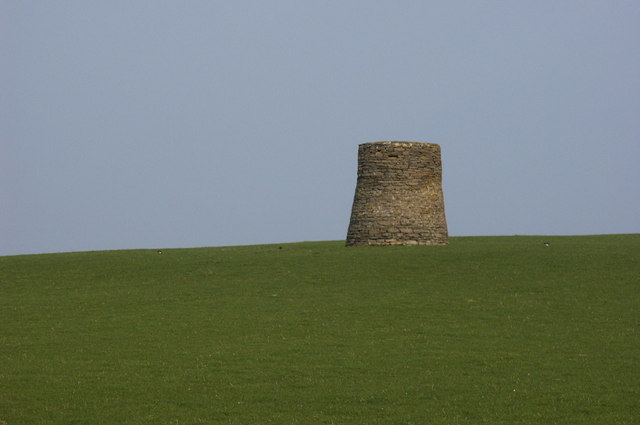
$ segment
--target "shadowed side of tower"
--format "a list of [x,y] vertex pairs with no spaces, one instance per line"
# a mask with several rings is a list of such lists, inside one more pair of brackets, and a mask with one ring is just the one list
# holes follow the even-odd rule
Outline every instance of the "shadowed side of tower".
[[346,242],[346,246],[379,245],[448,245],[448,234],[444,208],[444,200],[442,188],[442,170],[440,146],[436,144],[411,142],[377,142],[359,144],[358,161],[358,178]]

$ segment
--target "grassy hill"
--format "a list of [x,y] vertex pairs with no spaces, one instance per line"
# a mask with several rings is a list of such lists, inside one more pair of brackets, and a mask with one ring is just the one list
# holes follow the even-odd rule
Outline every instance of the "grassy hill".
[[452,238],[450,246],[344,248],[342,242],[328,242],[169,250],[135,250],[0,257],[0,425],[37,424],[443,424],[640,424],[640,235],[566,237],[484,237]]

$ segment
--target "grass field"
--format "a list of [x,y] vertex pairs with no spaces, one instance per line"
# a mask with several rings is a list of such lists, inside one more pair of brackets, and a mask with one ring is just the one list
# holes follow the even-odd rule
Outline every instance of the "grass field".
[[45,424],[500,424],[640,424],[640,235],[602,236],[548,237],[525,236],[452,238],[449,247],[345,247],[339,242],[165,250],[134,250],[0,257],[0,425]]

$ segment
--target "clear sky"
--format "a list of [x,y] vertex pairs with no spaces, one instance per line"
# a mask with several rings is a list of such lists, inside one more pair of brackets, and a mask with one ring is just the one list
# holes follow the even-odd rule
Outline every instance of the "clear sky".
[[106,249],[215,246],[345,238],[356,181],[357,147],[359,143],[386,140],[437,142],[442,146],[446,211],[450,235],[575,234],[640,233],[640,2],[634,0],[457,1],[453,0],[302,1],[298,0],[250,1],[176,0],[42,1],[4,0],[0,5],[0,255]]

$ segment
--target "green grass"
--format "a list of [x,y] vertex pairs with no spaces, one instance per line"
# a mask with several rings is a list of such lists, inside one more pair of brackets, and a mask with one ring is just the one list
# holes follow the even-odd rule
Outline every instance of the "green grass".
[[115,251],[0,257],[0,424],[493,424],[640,424],[640,235],[604,236],[552,237],[521,236],[452,238],[449,247],[345,247],[339,242],[167,250],[161,255],[152,250]]

